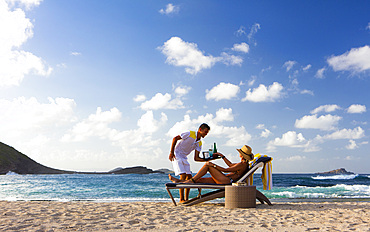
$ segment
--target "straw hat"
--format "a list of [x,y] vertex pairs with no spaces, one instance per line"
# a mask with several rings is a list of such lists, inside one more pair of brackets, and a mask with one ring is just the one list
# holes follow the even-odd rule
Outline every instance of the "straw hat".
[[252,160],[254,158],[254,154],[252,152],[252,148],[247,145],[245,145],[240,149],[235,149],[247,160]]

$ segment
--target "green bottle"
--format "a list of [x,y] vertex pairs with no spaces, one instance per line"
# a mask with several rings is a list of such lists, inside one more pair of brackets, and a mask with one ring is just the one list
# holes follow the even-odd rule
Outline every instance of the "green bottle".
[[214,143],[213,153],[217,153],[216,143]]

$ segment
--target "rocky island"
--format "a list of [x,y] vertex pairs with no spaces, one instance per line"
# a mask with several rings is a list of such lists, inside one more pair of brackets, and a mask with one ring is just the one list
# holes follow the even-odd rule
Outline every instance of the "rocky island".
[[12,147],[0,142],[0,175],[4,175],[8,173],[25,174],[141,174],[162,173],[166,173],[162,169],[155,171],[151,169],[141,166],[132,167],[124,168],[117,168],[107,172],[80,172],[60,170],[47,167],[43,165],[38,163],[27,156],[18,151]]
[[338,168],[340,169],[331,170],[333,171],[321,172],[316,173],[314,174],[323,175],[352,175],[356,173],[346,171],[345,168]]

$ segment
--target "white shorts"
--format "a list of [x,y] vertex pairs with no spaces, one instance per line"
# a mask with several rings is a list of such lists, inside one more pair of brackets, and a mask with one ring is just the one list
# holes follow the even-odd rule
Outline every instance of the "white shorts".
[[172,162],[175,175],[186,174],[192,174],[191,170],[190,169],[190,165],[187,160],[183,159],[178,159],[180,160],[174,159]]

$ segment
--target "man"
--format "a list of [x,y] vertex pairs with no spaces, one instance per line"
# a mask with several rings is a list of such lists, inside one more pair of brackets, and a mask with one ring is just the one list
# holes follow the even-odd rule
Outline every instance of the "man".
[[[209,132],[210,128],[207,124],[203,123],[199,127],[197,132],[193,131],[189,131],[176,136],[173,138],[170,152],[169,159],[172,162],[175,173],[175,175],[180,175],[180,180],[184,181],[192,178],[192,174],[190,168],[190,164],[188,163],[187,156],[195,149],[194,156],[194,161],[205,161],[199,157],[202,147],[202,143],[201,138],[204,138]],[[189,193],[189,189],[185,189],[185,196],[184,194],[184,190],[180,188],[180,203],[188,200]],[[176,145],[179,140],[181,140],[177,146]]]

